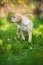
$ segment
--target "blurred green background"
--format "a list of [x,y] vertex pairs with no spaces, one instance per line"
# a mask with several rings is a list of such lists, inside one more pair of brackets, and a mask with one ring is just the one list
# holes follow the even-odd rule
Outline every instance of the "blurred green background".
[[[43,1],[41,0],[0,0],[0,65],[43,65]],[[20,38],[20,39],[17,38],[17,34],[18,34],[17,30],[17,26],[16,22],[15,24],[10,22],[9,18],[12,16],[14,16],[12,15],[16,13],[21,13],[23,15],[27,14],[31,14],[31,18],[29,15],[27,18],[31,19],[34,25],[33,29],[33,33],[32,37],[33,36],[32,41],[30,44],[26,39],[25,41]]]

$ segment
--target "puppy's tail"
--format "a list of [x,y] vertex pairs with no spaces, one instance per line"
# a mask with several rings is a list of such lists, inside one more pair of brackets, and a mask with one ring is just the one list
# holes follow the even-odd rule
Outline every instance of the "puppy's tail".
[[23,15],[26,16],[31,16],[31,14],[25,14],[27,15]]

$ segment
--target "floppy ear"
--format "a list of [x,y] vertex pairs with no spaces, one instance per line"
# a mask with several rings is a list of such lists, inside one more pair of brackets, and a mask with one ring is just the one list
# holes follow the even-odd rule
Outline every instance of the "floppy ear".
[[18,24],[21,20],[21,16],[18,16],[17,18],[17,22]]

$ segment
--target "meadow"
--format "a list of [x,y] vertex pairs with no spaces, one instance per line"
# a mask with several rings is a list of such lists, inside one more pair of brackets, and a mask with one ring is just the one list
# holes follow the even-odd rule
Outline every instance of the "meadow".
[[[0,65],[43,65],[43,19],[41,19],[37,17],[31,18],[30,16],[30,18],[33,22],[34,26],[33,29],[33,33],[32,37],[33,36],[32,41],[30,44],[26,39],[25,41],[20,38],[19,40],[17,37],[17,33],[18,35],[17,30],[17,24],[13,23],[10,22],[7,17],[6,17],[1,18],[0,16]],[[29,17],[28,16],[28,18],[29,18]]]

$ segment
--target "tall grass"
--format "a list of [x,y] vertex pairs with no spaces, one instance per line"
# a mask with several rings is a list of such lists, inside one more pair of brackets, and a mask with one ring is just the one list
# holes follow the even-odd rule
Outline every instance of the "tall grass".
[[11,23],[7,18],[7,17],[3,18],[0,18],[0,65],[43,65],[43,20],[39,19],[38,17],[34,17],[34,19],[32,19],[34,25],[33,32],[33,38],[31,43],[29,43],[29,42],[25,40],[25,41],[20,38],[19,40],[17,37],[17,33],[18,35],[17,30],[17,24]]

